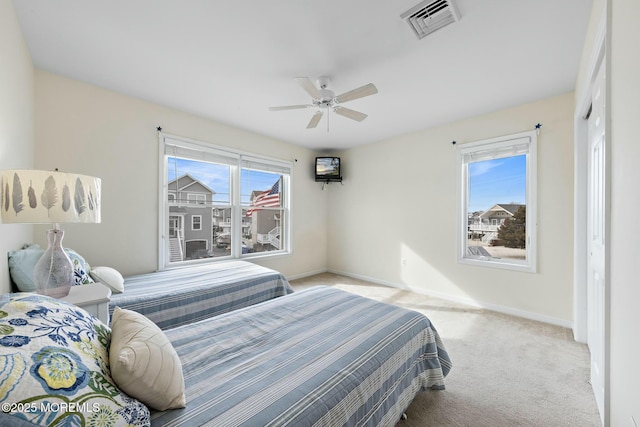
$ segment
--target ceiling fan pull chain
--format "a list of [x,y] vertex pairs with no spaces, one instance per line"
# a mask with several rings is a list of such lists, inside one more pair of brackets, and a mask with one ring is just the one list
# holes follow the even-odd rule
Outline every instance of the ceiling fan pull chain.
[[329,128],[330,114],[329,108],[327,108],[327,133],[329,132]]

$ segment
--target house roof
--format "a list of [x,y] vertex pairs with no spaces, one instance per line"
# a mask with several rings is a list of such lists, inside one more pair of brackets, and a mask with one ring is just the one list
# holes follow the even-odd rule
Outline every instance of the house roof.
[[523,207],[527,205],[521,204],[498,204],[495,206],[498,206],[512,214],[512,215],[516,213],[520,207]]
[[495,204],[490,208],[485,211],[479,215],[480,218],[484,218],[495,212],[501,211],[509,213],[511,217],[517,212],[519,208],[525,206],[524,204]]
[[[187,191],[198,192],[203,193],[203,191],[198,191],[195,189],[191,189],[189,188],[198,185],[203,187],[207,193],[216,194],[216,192],[200,181],[193,177],[188,173],[186,173],[168,183],[169,191],[175,191],[175,183],[177,182],[179,186],[177,191]],[[171,188],[171,184],[174,184],[174,189]],[[184,181],[184,183],[181,182]]]

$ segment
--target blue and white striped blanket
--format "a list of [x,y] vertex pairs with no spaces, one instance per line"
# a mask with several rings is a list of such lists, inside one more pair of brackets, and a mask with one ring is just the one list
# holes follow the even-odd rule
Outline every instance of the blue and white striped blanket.
[[189,324],[204,319],[291,293],[293,289],[281,273],[249,262],[235,260],[125,277],[125,293],[111,295],[110,315],[116,306],[141,313],[153,321],[162,329],[166,329]]
[[444,388],[444,379],[452,365],[438,334],[427,317],[419,313],[372,300],[333,288],[315,287],[190,325],[165,331],[182,361],[186,388],[187,406],[183,409],[152,413],[152,425],[161,426],[330,426],[394,426],[419,391]]

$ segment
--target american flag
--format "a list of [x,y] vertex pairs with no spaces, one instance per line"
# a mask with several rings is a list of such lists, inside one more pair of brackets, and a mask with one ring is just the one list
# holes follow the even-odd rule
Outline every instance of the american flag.
[[278,180],[271,188],[260,193],[254,198],[251,204],[251,208],[247,210],[246,216],[249,217],[256,211],[260,210],[263,207],[280,207],[280,180]]

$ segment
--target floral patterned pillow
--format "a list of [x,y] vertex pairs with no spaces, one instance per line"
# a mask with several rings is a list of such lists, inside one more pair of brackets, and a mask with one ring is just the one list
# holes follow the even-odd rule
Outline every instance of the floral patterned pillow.
[[74,285],[80,285],[89,284],[94,282],[90,275],[90,267],[89,265],[82,256],[72,249],[68,248],[64,248],[65,251],[69,257],[72,262],[74,269]]
[[41,295],[29,293],[0,294],[0,425],[77,426],[150,426],[150,413],[146,406],[120,391],[111,378],[108,353],[111,332],[109,328],[85,311],[69,303]]

